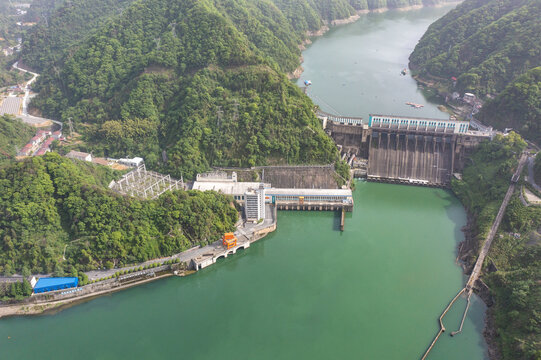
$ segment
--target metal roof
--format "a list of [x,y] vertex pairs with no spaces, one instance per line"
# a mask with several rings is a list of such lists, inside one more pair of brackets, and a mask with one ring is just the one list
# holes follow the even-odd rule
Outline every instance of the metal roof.
[[36,284],[34,288],[34,292],[47,291],[61,289],[69,287],[76,287],[78,283],[78,277],[57,277],[55,278],[40,278]]
[[[224,194],[231,195],[243,195],[247,192],[251,190],[259,189],[261,183],[257,182],[247,182],[215,181],[217,182],[209,181],[195,181],[192,188],[193,190],[208,191],[215,191],[220,192]],[[264,188],[269,188],[271,184],[264,184]]]
[[270,189],[266,189],[266,195],[270,196],[274,195],[283,196],[346,196],[351,197],[353,192],[349,189],[296,189],[292,188],[284,189],[272,188]]

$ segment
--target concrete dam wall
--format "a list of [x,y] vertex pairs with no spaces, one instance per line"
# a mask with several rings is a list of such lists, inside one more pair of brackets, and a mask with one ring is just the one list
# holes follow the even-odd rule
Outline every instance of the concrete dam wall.
[[374,180],[438,186],[449,184],[454,167],[454,152],[456,140],[453,136],[409,134],[377,131],[373,131],[371,136],[369,149],[368,178]]

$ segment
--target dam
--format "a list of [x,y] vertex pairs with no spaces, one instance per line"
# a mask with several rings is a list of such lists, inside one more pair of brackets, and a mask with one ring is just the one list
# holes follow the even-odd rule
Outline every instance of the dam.
[[352,165],[355,159],[364,159],[365,175],[369,181],[375,181],[432,186],[448,186],[454,173],[461,172],[467,157],[480,142],[491,137],[493,133],[470,130],[469,121],[449,120],[393,115],[370,114],[367,124],[361,117],[342,117],[319,111],[318,115],[326,131],[335,141],[342,153],[342,158]]

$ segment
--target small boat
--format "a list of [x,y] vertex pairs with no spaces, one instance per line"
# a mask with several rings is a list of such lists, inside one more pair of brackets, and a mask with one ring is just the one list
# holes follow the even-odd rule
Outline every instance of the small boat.
[[304,82],[305,86],[309,86],[313,84],[312,83],[310,80],[305,80]]
[[401,75],[405,76],[406,74],[407,76],[407,68],[405,68],[401,71]]
[[425,106],[421,104],[417,104],[412,102],[406,102],[405,104],[412,107],[417,109],[422,108]]

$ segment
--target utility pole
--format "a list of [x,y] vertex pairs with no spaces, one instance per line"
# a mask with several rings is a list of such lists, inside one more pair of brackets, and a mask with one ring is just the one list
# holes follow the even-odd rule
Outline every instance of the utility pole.
[[73,128],[73,124],[70,116],[68,119],[68,123],[70,134],[70,138],[73,138],[74,129]]

